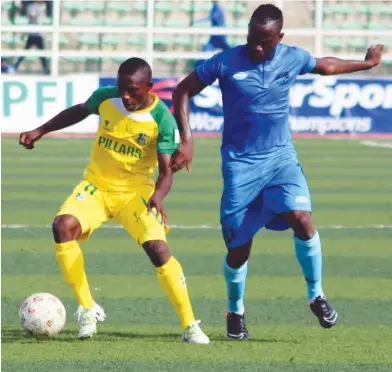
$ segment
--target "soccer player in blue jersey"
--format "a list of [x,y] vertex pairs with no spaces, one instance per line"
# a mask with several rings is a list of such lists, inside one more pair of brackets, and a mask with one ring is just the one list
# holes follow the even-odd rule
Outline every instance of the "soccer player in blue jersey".
[[309,73],[325,75],[339,74],[371,69],[380,63],[384,47],[380,45],[369,48],[363,61],[350,61],[331,57],[315,58],[303,49],[282,44],[283,15],[280,9],[270,4],[263,4],[255,10],[250,20],[246,45],[241,45],[217,54],[202,64],[179,84],[173,95],[175,113],[181,135],[181,143],[170,164],[173,171],[188,167],[193,157],[193,143],[189,121],[189,99],[218,79],[222,93],[224,118],[223,138],[221,150],[224,187],[221,202],[221,222],[223,235],[228,251],[224,264],[224,275],[226,280],[228,297],[227,336],[233,339],[243,340],[249,337],[244,318],[244,297],[247,268],[253,237],[262,226],[272,230],[292,229],[296,255],[306,281],[310,307],[322,327],[329,328],[336,325],[338,314],[327,301],[322,288],[322,258],[320,238],[312,222],[310,192],[290,136],[289,117],[289,91],[298,75]]

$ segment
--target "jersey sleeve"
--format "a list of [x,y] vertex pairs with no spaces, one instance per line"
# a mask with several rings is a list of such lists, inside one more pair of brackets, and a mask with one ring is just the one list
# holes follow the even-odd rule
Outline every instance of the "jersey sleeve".
[[221,76],[222,67],[222,53],[218,53],[197,67],[196,72],[198,76],[203,83],[207,85],[212,85],[217,78],[218,80]]
[[301,67],[299,74],[300,75],[302,75],[310,72],[313,71],[316,65],[316,59],[315,57],[310,55],[310,53],[305,50],[301,48],[295,47],[296,53],[297,51],[297,56],[299,64]]
[[89,98],[86,103],[89,114],[99,114],[99,107],[103,101],[110,98],[119,97],[119,95],[117,87],[113,86],[110,86],[101,88],[95,90],[91,96]]
[[151,114],[154,118],[157,123],[158,127],[157,152],[163,154],[168,154],[172,155],[178,147],[179,143],[179,133],[177,123],[174,117],[164,103],[160,102]]

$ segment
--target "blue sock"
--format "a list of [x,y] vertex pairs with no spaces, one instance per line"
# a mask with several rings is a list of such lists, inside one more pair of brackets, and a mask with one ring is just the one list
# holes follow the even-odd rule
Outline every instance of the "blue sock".
[[295,248],[297,258],[301,266],[304,277],[305,277],[308,291],[308,298],[310,301],[319,296],[324,296],[322,288],[322,258],[320,237],[317,231],[311,239],[304,241],[294,236]]
[[226,282],[228,299],[228,311],[237,313],[242,314],[244,313],[244,304],[243,300],[245,289],[245,282],[247,274],[247,270],[248,262],[245,262],[241,267],[237,268],[232,268],[228,266],[227,261],[225,256],[224,263],[224,274]]

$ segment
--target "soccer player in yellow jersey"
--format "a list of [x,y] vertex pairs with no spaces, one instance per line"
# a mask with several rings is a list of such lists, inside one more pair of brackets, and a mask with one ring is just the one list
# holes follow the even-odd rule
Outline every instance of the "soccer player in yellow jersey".
[[[100,120],[97,134],[91,153],[91,160],[85,171],[84,178],[75,188],[73,192],[61,207],[53,223],[53,232],[56,245],[56,257],[65,280],[72,288],[78,301],[79,338],[89,338],[97,332],[97,322],[105,320],[105,312],[93,299],[85,272],[83,255],[78,242],[85,240],[106,221],[113,219],[118,220],[129,233],[144,249],[155,267],[160,283],[179,317],[184,330],[183,340],[191,343],[206,344],[210,341],[199,326],[200,321],[195,321],[181,266],[171,254],[166,242],[166,227],[167,217],[162,201],[172,186],[173,176],[168,166],[172,155],[178,146],[178,133],[176,121],[164,103],[154,94],[150,92],[152,85],[152,72],[147,62],[138,58],[131,58],[122,63],[118,71],[117,85],[96,90],[86,102],[66,109],[45,124],[33,130],[20,134],[20,144],[29,149],[34,148],[34,143],[46,134],[72,125],[81,121],[91,114],[99,114]],[[158,165],[159,173],[155,186],[152,177]]]

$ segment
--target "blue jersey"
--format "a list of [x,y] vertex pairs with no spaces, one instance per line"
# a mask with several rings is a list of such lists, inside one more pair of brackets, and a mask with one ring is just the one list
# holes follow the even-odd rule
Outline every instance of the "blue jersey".
[[272,59],[261,63],[253,63],[247,53],[245,45],[223,51],[200,65],[196,70],[201,81],[208,85],[212,85],[217,78],[222,92],[224,120],[222,147],[222,160],[223,192],[221,200],[221,220],[223,235],[229,249],[239,246],[248,242],[261,227],[277,230],[288,229],[287,223],[280,217],[282,213],[295,210],[311,211],[310,193],[291,140],[289,121],[289,91],[298,75],[310,72],[315,68],[316,59],[303,49],[282,44],[277,44]]
[[223,161],[235,157],[251,156],[262,159],[268,158],[284,147],[290,148],[291,140],[289,122],[289,91],[298,75],[310,72],[315,68],[316,59],[303,49],[278,43],[272,59],[261,63],[253,63],[246,52],[246,44],[217,54],[198,67],[196,71],[201,81],[207,85],[211,85],[217,78],[222,92],[224,121],[222,148]]

